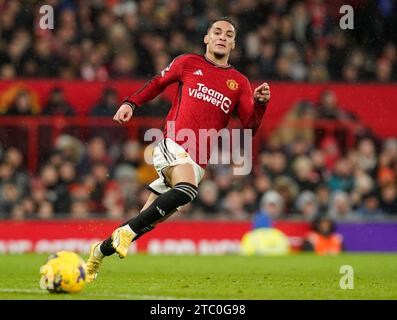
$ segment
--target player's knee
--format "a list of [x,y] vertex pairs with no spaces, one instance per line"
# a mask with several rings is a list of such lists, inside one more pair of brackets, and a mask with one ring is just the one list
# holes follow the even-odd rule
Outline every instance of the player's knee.
[[196,177],[194,169],[192,164],[190,163],[183,163],[185,164],[181,164],[171,167],[165,168],[164,173],[166,175],[167,179],[172,186],[174,186],[178,184],[179,183],[188,183],[194,185],[196,185]]
[[178,193],[181,200],[180,202],[181,204],[179,205],[183,205],[186,204],[195,199],[198,193],[198,188],[195,184],[187,182],[179,182],[174,186],[173,190]]

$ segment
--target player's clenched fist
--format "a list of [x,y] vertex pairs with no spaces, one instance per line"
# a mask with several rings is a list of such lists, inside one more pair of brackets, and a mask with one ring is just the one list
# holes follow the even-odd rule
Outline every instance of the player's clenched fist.
[[256,102],[264,104],[269,102],[270,98],[270,88],[268,84],[268,83],[265,82],[259,86],[254,90],[254,99]]
[[113,118],[113,120],[114,120],[121,124],[129,121],[131,118],[133,114],[133,110],[129,104],[122,104],[118,110]]

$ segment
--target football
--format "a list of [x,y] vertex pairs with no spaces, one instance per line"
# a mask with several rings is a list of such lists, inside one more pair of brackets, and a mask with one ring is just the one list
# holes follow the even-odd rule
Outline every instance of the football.
[[86,281],[86,267],[85,262],[77,253],[66,251],[60,251],[49,256],[45,264],[40,269],[41,278],[40,281],[40,285],[41,289],[47,290],[51,293],[78,293],[84,288]]

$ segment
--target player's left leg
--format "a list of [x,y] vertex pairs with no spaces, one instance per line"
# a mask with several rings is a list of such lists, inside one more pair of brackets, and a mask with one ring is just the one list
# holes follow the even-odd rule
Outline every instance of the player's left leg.
[[103,258],[117,252],[121,258],[126,257],[130,243],[149,231],[153,230],[154,226],[158,223],[166,219],[175,212],[177,208],[182,206],[193,200],[197,194],[197,187],[204,174],[204,170],[200,166],[190,159],[182,147],[168,139],[168,148],[172,150],[174,160],[171,164],[170,157],[170,153],[164,154],[165,147],[156,147],[154,153],[154,164],[160,178],[153,182],[148,188],[153,192],[138,216],[128,221],[114,231],[111,237],[100,243],[95,244],[92,249],[89,261],[92,268],[89,272],[90,278],[94,279]]
[[[117,252],[120,257],[125,257],[131,242],[136,240],[144,234],[154,229],[155,225],[165,220],[177,211],[175,206],[183,205],[183,203],[172,197],[171,190],[162,195],[159,196],[153,193],[151,193],[147,201],[138,216],[124,223],[113,232],[112,236],[101,242],[96,243],[91,246],[89,257],[86,264],[87,270],[87,282],[92,282],[96,277],[104,257],[109,256]],[[162,208],[164,204],[170,201],[173,203],[169,206],[159,215],[158,208],[159,204]]]
[[[87,259],[86,266],[87,271],[86,280],[88,282],[94,281],[98,272],[104,257],[112,255],[116,252],[112,244],[112,237],[109,238],[101,242],[97,242],[92,245],[91,246],[89,254],[89,258]],[[141,210],[141,212],[150,206],[153,202],[158,196],[152,192]],[[132,240],[135,240],[144,234],[146,232],[141,232],[141,233],[136,235]],[[151,229],[147,227],[147,232],[154,228],[154,225]]]
[[194,170],[192,164],[185,163],[165,168],[162,173],[166,176],[167,185],[169,190],[159,196],[144,210],[136,217],[125,223],[123,227],[116,229],[112,235],[112,245],[120,257],[124,258],[127,254],[130,243],[138,236],[153,229],[153,225],[169,215],[175,212],[177,208],[190,202],[196,197],[198,192],[196,183]]

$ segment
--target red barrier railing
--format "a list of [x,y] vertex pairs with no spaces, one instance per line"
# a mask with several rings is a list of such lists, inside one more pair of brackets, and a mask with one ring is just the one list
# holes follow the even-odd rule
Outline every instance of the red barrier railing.
[[[26,147],[27,165],[30,172],[34,173],[38,171],[40,150],[39,131],[41,127],[49,127],[51,132],[50,135],[51,147],[57,137],[67,129],[73,127],[77,127],[82,130],[104,128],[105,130],[109,128],[117,128],[126,130],[128,139],[139,140],[139,134],[140,130],[150,128],[156,128],[163,129],[166,120],[159,118],[153,118],[139,117],[133,118],[129,123],[122,125],[115,122],[110,118],[96,117],[45,117],[41,116],[33,117],[20,117],[0,116],[0,129],[7,128],[7,134],[1,134],[0,141],[3,145],[16,145],[12,141],[16,140],[18,133],[17,128],[23,128],[27,133]],[[355,131],[362,126],[355,123],[325,120],[318,121],[293,121],[283,122],[283,125],[292,128],[305,128],[322,129],[325,136],[334,134],[336,130],[343,128],[346,133],[346,143],[348,147],[352,146],[355,141]],[[257,135],[253,140],[253,155],[255,160],[257,154],[260,147],[264,145],[268,136],[276,127],[276,123],[265,119]],[[237,128],[241,126],[239,120],[232,118],[229,124],[229,128]]]

